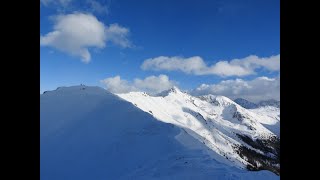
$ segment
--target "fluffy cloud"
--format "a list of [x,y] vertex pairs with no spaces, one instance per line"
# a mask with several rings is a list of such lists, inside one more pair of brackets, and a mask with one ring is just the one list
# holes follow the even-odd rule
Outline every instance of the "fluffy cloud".
[[111,77],[100,81],[101,83],[105,85],[106,89],[114,93],[125,93],[133,91],[144,91],[149,93],[152,94],[158,93],[171,88],[172,87],[176,84],[174,81],[170,80],[168,76],[164,75],[160,75],[158,76],[151,76],[147,77],[144,79],[140,79],[136,78],[133,82],[129,82],[120,78],[120,76]]
[[204,95],[208,94],[221,95],[226,96],[232,99],[243,98],[253,102],[258,102],[262,100],[266,100],[271,99],[280,100],[280,77],[275,78],[261,77],[256,78],[250,81],[247,81],[240,79],[222,81],[217,84],[207,85],[209,84],[203,84],[197,88],[191,91],[191,94],[196,95]]
[[116,24],[112,24],[109,26],[105,26],[102,22],[98,21],[96,17],[90,14],[76,13],[56,16],[54,19],[55,23],[52,31],[43,36],[40,36],[40,45],[45,46],[49,46],[74,56],[79,56],[83,62],[88,63],[91,58],[88,48],[94,47],[99,48],[104,48],[107,41],[111,42],[122,47],[130,47],[130,42],[127,38],[129,30]]
[[145,60],[141,66],[142,70],[153,70],[158,71],[162,70],[173,71],[181,71],[188,74],[201,75],[216,75],[225,77],[228,76],[244,76],[254,74],[256,69],[263,68],[270,71],[280,71],[280,54],[273,56],[261,58],[257,56],[251,55],[242,59],[234,59],[230,61],[219,61],[215,64],[208,66],[201,57],[197,56],[186,58],[176,56],[172,57],[161,56]]
[[126,80],[122,80],[120,76],[116,76],[114,77],[106,78],[106,79],[99,81],[102,83],[107,87],[105,88],[111,92],[116,93],[126,93],[131,91],[135,91],[139,90],[137,89],[133,86],[127,81]]
[[124,48],[132,47],[132,45],[130,41],[129,41],[127,37],[129,33],[129,29],[122,27],[117,24],[111,24],[108,28],[107,27],[105,31],[106,33],[106,39],[107,41],[111,41],[114,44]]
[[143,80],[137,79],[134,80],[134,86],[141,90],[148,92],[154,93],[158,93],[165,90],[169,89],[174,86],[175,82],[171,81],[168,76],[164,75],[161,75],[157,76],[151,76],[147,77]]

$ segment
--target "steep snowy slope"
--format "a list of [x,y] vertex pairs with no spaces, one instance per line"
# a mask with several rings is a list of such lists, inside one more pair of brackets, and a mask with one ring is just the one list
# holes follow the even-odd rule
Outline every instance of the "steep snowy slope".
[[280,108],[279,108],[272,106],[263,106],[255,109],[251,109],[249,110],[260,116],[260,118],[258,118],[258,121],[275,134],[280,137]]
[[48,91],[40,96],[40,174],[41,180],[67,180],[71,179],[82,180],[125,179],[250,179],[279,179],[279,177],[268,171],[251,172],[233,167],[223,163],[223,159],[219,160],[219,156],[179,127],[156,120],[149,114],[142,111],[130,103],[123,100],[99,87],[74,86],[58,88],[54,91]]
[[279,137],[280,137],[280,101],[273,100],[263,101],[259,102],[261,103],[256,104],[241,98],[239,98],[234,100],[234,102],[235,102],[241,106],[257,114],[258,118],[256,119],[268,129]]
[[156,96],[151,96],[145,93],[139,92],[132,92],[125,94],[119,94],[117,95],[132,103],[144,111],[149,113],[159,120],[168,123],[176,125],[185,129],[187,133],[191,135],[207,146],[210,149],[229,160],[229,164],[233,164],[238,167],[247,168],[251,170],[257,170],[266,169],[274,172],[280,174],[279,150],[280,140],[274,133],[262,125],[258,119],[263,116],[255,113],[240,106],[228,98],[221,96],[206,95],[198,98],[182,92],[175,87],[167,91],[161,93]]

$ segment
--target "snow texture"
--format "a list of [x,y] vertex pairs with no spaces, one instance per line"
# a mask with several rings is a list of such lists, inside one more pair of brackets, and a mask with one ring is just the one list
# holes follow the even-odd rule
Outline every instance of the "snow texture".
[[[80,86],[62,87],[54,91],[48,91],[40,96],[40,180],[67,180],[71,179],[82,180],[125,179],[232,179],[243,179],[247,180],[260,179],[280,179],[280,177],[268,171],[248,171],[229,164],[219,155],[195,138],[182,128],[184,123],[195,123],[199,129],[201,125],[194,122],[188,122],[178,116],[182,116],[181,111],[188,112],[191,119],[192,107],[188,105],[176,110],[172,108],[172,113],[166,111],[182,102],[177,99],[170,99],[174,105],[165,104],[160,100],[164,97],[141,98],[148,96],[144,94],[136,94],[141,96],[138,102],[140,107],[145,103],[145,110],[158,114],[164,109],[163,116],[171,117],[168,113],[177,116],[177,122],[171,124],[157,120],[152,113],[142,112],[139,108],[99,87]],[[218,144],[223,143],[225,136],[216,131],[217,138],[215,138]],[[156,106],[152,103],[160,103],[156,107],[163,107],[157,111],[151,108]],[[243,128],[246,133],[252,133],[239,124],[239,129]],[[270,133],[269,131],[258,126],[263,132]],[[195,103],[204,103],[197,99]],[[206,132],[204,126],[201,132]],[[173,121],[168,117],[168,122]],[[180,98],[185,96],[181,93]],[[226,148],[228,146],[220,146]]]
[[[174,87],[169,90],[160,93],[155,97],[143,92],[132,92],[124,94],[118,94],[118,96],[130,102],[131,102],[142,110],[149,113],[162,122],[173,124],[186,130],[191,135],[207,146],[210,149],[220,155],[226,157],[229,161],[229,165],[236,165],[237,167],[244,168],[248,165],[248,162],[241,157],[236,151],[234,147],[244,144],[238,137],[237,134],[244,135],[249,137],[254,140],[259,139],[267,139],[279,134],[280,121],[263,113],[256,113],[253,111],[245,109],[227,97],[221,96],[208,95],[199,97],[194,97],[186,93],[180,91],[177,87]],[[269,125],[267,127],[263,126],[263,124]]]

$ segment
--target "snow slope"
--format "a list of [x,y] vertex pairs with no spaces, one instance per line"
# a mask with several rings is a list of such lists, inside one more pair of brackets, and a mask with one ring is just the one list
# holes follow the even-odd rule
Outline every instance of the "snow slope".
[[258,118],[258,121],[275,134],[280,137],[280,108],[279,108],[272,106],[263,106],[255,109],[251,109],[249,110],[260,116],[260,118]]
[[279,137],[280,137],[280,101],[272,100],[262,101],[257,104],[251,102],[241,98],[238,98],[233,101],[235,102],[241,106],[255,113],[260,117],[256,119],[268,129]]
[[61,87],[54,91],[48,91],[40,96],[40,180],[67,180],[71,179],[82,180],[123,179],[250,179],[280,179],[276,175],[268,171],[261,171],[255,172],[243,170],[218,161],[212,157],[220,157],[183,129],[173,125],[156,120],[149,114],[142,111],[130,103],[123,100],[99,87],[75,86],[71,87]]
[[[242,107],[228,98],[223,96],[216,96],[210,95],[198,97],[194,97],[181,91],[175,87],[167,91],[161,93],[155,96],[151,96],[143,92],[132,92],[124,94],[118,94],[118,96],[130,102],[142,110],[149,113],[162,122],[173,124],[186,130],[186,132],[204,144],[210,149],[220,155],[228,159],[229,165],[234,165],[238,167],[258,170],[261,169],[268,169],[280,174],[280,166],[278,156],[279,149],[277,149],[279,144],[278,140],[274,142],[277,137],[275,133],[261,124],[260,119],[264,117],[264,122],[272,121],[272,119],[264,115],[253,112]],[[268,157],[267,160],[263,158],[261,160],[261,156]],[[272,145],[277,144],[277,147],[269,147]],[[273,159],[268,159],[270,157],[277,157]],[[267,167],[270,163],[273,167]]]

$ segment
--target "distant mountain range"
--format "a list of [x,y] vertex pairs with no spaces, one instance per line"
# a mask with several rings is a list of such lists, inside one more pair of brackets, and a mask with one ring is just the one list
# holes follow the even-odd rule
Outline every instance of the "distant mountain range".
[[258,103],[257,104],[249,101],[245,99],[241,98],[238,98],[233,101],[235,102],[241,106],[247,109],[253,109],[266,106],[271,106],[275,107],[280,108],[280,101],[274,100],[273,99],[261,101]]

